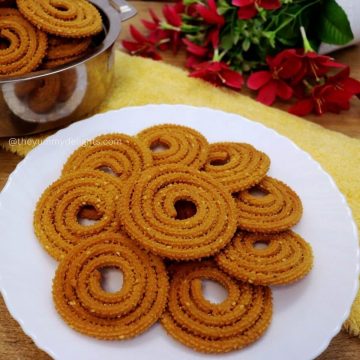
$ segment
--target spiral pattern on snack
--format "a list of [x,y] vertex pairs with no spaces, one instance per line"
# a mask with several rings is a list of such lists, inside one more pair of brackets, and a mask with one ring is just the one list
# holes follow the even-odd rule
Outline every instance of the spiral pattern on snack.
[[88,37],[96,34],[102,32],[102,19],[100,14],[96,7],[86,0],[59,0],[55,1],[49,0],[16,0],[20,12],[34,25],[38,28],[48,33],[59,36],[75,38]]
[[151,152],[139,141],[135,138],[124,134],[105,134],[97,137],[87,142],[70,155],[62,170],[62,174],[66,174],[74,171],[83,170],[110,170],[123,182],[129,181],[135,177],[138,177],[142,171],[153,164]]
[[[197,131],[186,126],[167,124],[150,127],[138,133],[137,137],[150,149],[154,150],[153,155],[154,165],[172,164],[185,165],[193,167],[198,169],[202,167],[206,161],[208,154],[208,143],[205,137]],[[161,147],[161,151],[156,151],[157,147]]]
[[[231,239],[236,229],[236,210],[235,203],[230,194],[217,182],[207,174],[186,166],[176,165],[165,165],[152,167],[142,172],[141,176],[124,190],[121,199],[121,218],[126,230],[134,240],[153,253],[172,259],[182,260],[195,259],[214,254],[226,245]],[[188,218],[178,217],[177,207],[179,203],[192,204],[195,208],[194,214]]]
[[0,78],[23,75],[35,70],[41,62],[45,56],[47,47],[47,36],[44,32],[39,30],[28,21],[22,17],[18,10],[10,8],[0,8],[0,36],[7,41],[9,45],[3,48],[0,48]]
[[92,40],[91,37],[77,38],[66,38],[55,36],[49,36],[49,44],[47,52],[44,63],[42,65],[43,68],[50,69],[69,63],[83,57],[89,48]]
[[[71,250],[59,265],[53,283],[53,298],[57,311],[69,326],[84,334],[104,340],[121,340],[134,337],[145,331],[157,321],[163,312],[168,298],[168,280],[166,270],[161,259],[142,250],[123,233],[107,233],[91,238],[75,247]],[[101,269],[115,268],[123,273],[123,284],[121,289],[113,293],[104,291],[101,285]]]
[[[56,181],[45,190],[37,203],[34,215],[34,225],[35,233],[41,244],[47,252],[57,260],[61,260],[74,246],[92,236],[104,233],[116,231],[120,228],[120,221],[119,200],[121,196],[121,183],[111,175],[97,171],[78,171],[65,176]],[[92,207],[100,217],[96,223],[89,225],[84,225],[80,223],[78,219],[82,209],[88,207]]]
[[209,153],[207,161],[203,169],[217,179],[232,192],[236,192],[244,190],[259,183],[266,175],[270,165],[270,160],[267,155],[248,144],[242,143],[221,142],[217,143],[213,143],[209,145]]
[[[226,272],[240,280],[260,285],[281,285],[291,283],[299,280],[309,273],[312,267],[313,259],[311,246],[297,234],[291,231],[288,231],[277,234],[256,234],[241,232],[237,233],[231,243],[217,255],[215,259],[218,265]],[[256,247],[257,243],[261,243],[263,247]]]
[[[238,224],[239,228],[250,232],[265,233],[274,233],[284,231],[289,229],[299,221],[302,215],[302,204],[300,198],[291,188],[280,181],[270,177],[265,177],[262,181],[253,188],[240,192],[236,197],[238,212]],[[253,191],[259,191],[264,196],[257,196]]]
[[[262,335],[269,325],[272,317],[272,297],[270,288],[244,283],[230,277],[221,270],[213,262],[207,261],[199,263],[187,263],[176,265],[171,277],[168,306],[161,319],[161,323],[169,334],[171,336],[185,345],[198,351],[208,353],[222,353],[232,351],[243,347],[255,341]],[[213,303],[203,297],[202,280],[210,280],[220,283],[228,292],[228,297],[221,303]]]

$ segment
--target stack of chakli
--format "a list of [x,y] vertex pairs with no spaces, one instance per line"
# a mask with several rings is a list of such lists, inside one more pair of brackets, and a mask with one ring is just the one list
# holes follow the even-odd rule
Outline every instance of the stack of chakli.
[[[170,336],[192,349],[207,353],[222,353],[242,348],[260,338],[269,326],[272,318],[272,294],[270,286],[288,284],[301,280],[311,269],[313,260],[311,246],[291,229],[302,217],[302,204],[297,194],[288,186],[279,180],[267,176],[270,165],[269,157],[249,144],[229,142],[209,143],[205,137],[194,129],[178,125],[162,124],[145,129],[133,137],[123,134],[105,134],[92,139],[72,153],[63,167],[61,177],[44,191],[36,206],[34,217],[34,227],[36,235],[44,249],[59,262],[53,285],[53,298],[58,314],[75,330],[98,339],[119,340],[131,338],[142,333],[159,321]],[[219,303],[208,300],[204,295],[203,280],[215,281],[227,289],[227,298]],[[101,274],[110,267],[123,273],[123,284],[120,290],[113,292],[106,291]]]

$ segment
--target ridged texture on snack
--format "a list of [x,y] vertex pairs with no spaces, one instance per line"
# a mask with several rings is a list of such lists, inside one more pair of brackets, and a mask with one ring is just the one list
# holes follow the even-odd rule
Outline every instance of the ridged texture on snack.
[[59,0],[55,2],[48,0],[17,0],[16,3],[21,13],[36,27],[50,34],[66,37],[75,38],[88,37],[96,34],[102,32],[102,19],[100,14],[96,7],[86,0]]
[[0,49],[0,79],[7,77],[24,75],[36,69],[39,65],[45,56],[47,47],[47,36],[44,32],[37,29],[20,14],[18,10],[10,8],[0,8],[0,27],[1,37],[7,40],[9,44],[7,47]]
[[[298,195],[288,186],[280,181],[270,177],[265,177],[262,181],[253,188],[243,191],[236,195],[236,199],[238,211],[238,224],[239,228],[250,232],[265,233],[275,233],[287,230],[296,224],[300,219],[302,215],[302,204]],[[260,190],[261,196],[253,193]]]
[[[270,288],[244,283],[230,277],[221,270],[212,262],[175,264],[175,270],[171,270],[172,276],[170,282],[169,300],[167,309],[161,318],[161,322],[168,334],[185,345],[199,352],[212,353],[223,353],[242,348],[254,342],[263,334],[270,324],[272,313],[272,297]],[[228,296],[222,303],[216,304],[205,299],[202,290],[202,280],[210,280],[218,282],[228,290]]]
[[[57,311],[68,325],[81,333],[104,340],[120,340],[131,338],[144,332],[156,322],[164,311],[168,296],[168,280],[165,268],[161,259],[142,250],[123,233],[109,233],[100,235],[80,244],[72,249],[59,265],[53,283],[53,298]],[[112,293],[104,291],[101,286],[101,275],[100,271],[105,268],[114,268],[120,270],[123,274],[123,286],[119,291]]]
[[207,161],[203,170],[209,173],[218,180],[232,192],[238,192],[249,188],[257,184],[265,177],[270,165],[270,159],[266,154],[256,149],[252,146],[244,143],[224,142],[217,143],[213,143],[209,145],[209,153]]
[[[41,244],[47,252],[57,260],[61,260],[74,246],[92,236],[104,233],[116,231],[120,228],[120,219],[119,200],[121,196],[121,182],[113,176],[99,171],[79,171],[62,177],[49,186],[43,193],[36,206],[34,217],[34,227],[35,233]],[[79,223],[78,217],[82,209],[89,206],[94,208],[101,216],[97,223],[87,226]]]
[[135,138],[124,134],[106,134],[97,137],[91,140],[73,152],[68,159],[63,167],[62,174],[66,174],[74,171],[83,170],[93,170],[105,168],[109,169],[121,180],[125,182],[139,176],[143,170],[149,167],[153,164],[152,156],[150,150],[145,147],[144,144]]
[[49,36],[49,44],[46,56],[41,68],[51,69],[61,65],[63,65],[83,57],[86,52],[89,48],[91,43],[91,37],[77,38],[67,38],[55,36]]
[[[291,231],[288,231],[276,234],[254,234],[242,232],[237,233],[231,243],[215,257],[217,263],[224,271],[240,280],[260,285],[282,285],[295,282],[301,279],[309,273],[313,264],[313,258],[311,246],[297,234]],[[262,243],[263,247],[257,247],[257,243]]]
[[[208,154],[208,143],[205,137],[197,131],[191,128],[185,126],[169,124],[163,124],[150,127],[140,132],[137,136],[148,148],[154,150],[153,155],[154,165],[172,164],[185,165],[199,169],[205,164]],[[158,146],[163,148],[159,151],[155,151]]]
[[[236,230],[236,208],[234,200],[226,189],[209,175],[187,166],[177,165],[164,165],[152,167],[142,172],[141,176],[126,188],[124,189],[121,199],[121,219],[128,234],[143,247],[156,254],[170,259],[183,260],[196,259],[212,255],[227,245]],[[191,204],[195,209],[194,214],[188,214],[188,208],[177,210],[177,205],[182,203]]]

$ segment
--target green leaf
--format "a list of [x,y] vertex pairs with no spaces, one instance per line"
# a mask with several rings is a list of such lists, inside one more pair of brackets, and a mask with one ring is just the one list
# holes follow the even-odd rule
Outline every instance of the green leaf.
[[231,9],[231,7],[229,3],[225,0],[219,0],[217,4],[217,11],[219,15],[224,15],[227,11]]
[[245,52],[248,51],[251,45],[251,43],[249,39],[250,38],[245,38],[242,44],[242,48]]
[[340,45],[344,45],[353,40],[353,34],[346,14],[342,8],[337,4],[335,0],[329,0],[324,3],[324,7],[323,7],[319,25],[319,34],[320,40],[326,43]]
[[226,34],[221,38],[220,47],[225,50],[228,50],[232,48],[233,44],[233,35],[232,37],[231,33],[227,33],[229,34]]

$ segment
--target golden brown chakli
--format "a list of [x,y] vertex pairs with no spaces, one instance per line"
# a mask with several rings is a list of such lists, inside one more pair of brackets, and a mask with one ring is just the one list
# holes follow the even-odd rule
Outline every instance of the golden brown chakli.
[[49,45],[45,60],[42,67],[48,69],[54,68],[71,62],[83,57],[86,52],[90,46],[92,40],[91,37],[80,38],[78,39],[58,37],[54,36],[49,36]]
[[[212,262],[197,262],[176,265],[171,277],[168,307],[161,319],[161,323],[170,335],[185,345],[201,352],[210,353],[222,353],[232,351],[243,347],[253,342],[262,335],[269,325],[272,317],[272,297],[270,287],[256,286],[233,279],[221,270]],[[228,292],[228,297],[220,304],[213,303],[204,298],[202,290],[202,280],[213,280],[224,286]]]
[[[40,242],[46,251],[57,260],[61,260],[74,246],[92,236],[104,233],[117,231],[120,227],[120,220],[119,201],[121,193],[121,183],[111,175],[101,172],[80,171],[64,176],[56,181],[47,188],[42,195],[37,204],[34,216],[34,226],[35,232]],[[94,208],[97,214],[101,214],[99,221],[91,225],[84,225],[79,222],[78,218],[82,209],[88,206]]]
[[17,0],[17,5],[21,13],[33,24],[38,28],[50,34],[66,37],[75,38],[88,37],[96,34],[102,31],[102,21],[100,13],[92,4],[85,0],[59,0],[55,1],[47,0]]
[[[128,234],[142,246],[154,253],[170,259],[183,260],[196,259],[212,255],[225,246],[231,239],[236,229],[235,203],[230,194],[217,182],[211,176],[207,174],[183,165],[164,165],[152,167],[142,172],[141,176],[133,181],[128,188],[124,189],[121,199],[121,219]],[[196,209],[195,214],[189,218],[181,219],[177,218],[176,206],[178,202],[188,202],[194,205]]]
[[[303,239],[289,229],[299,221],[302,214],[301,200],[291,188],[280,181],[266,176],[271,159],[247,143],[210,143],[198,132],[185,126],[164,124],[147,128],[134,137],[123,134],[105,134],[90,140],[71,154],[64,165],[61,177],[46,189],[37,204],[34,216],[35,233],[45,250],[56,259],[60,261],[53,284],[53,298],[57,311],[68,325],[81,333],[101,339],[121,340],[133,337],[145,331],[159,319],[170,336],[196,351],[207,353],[224,353],[245,347],[260,338],[269,326],[272,318],[272,297],[269,285],[288,284],[302,279],[311,269],[313,261],[311,246]],[[204,280],[216,281],[228,291],[228,297],[219,304],[205,299],[202,285]],[[123,272],[123,288],[113,293],[104,290],[102,272],[110,268]],[[18,96],[28,96],[35,90],[30,85],[17,89]]]
[[238,209],[238,225],[240,229],[260,233],[274,233],[284,231],[289,229],[299,221],[302,215],[302,204],[300,199],[296,193],[287,185],[280,181],[270,177],[265,177],[262,181],[253,188],[241,192],[236,196],[236,200]]
[[[145,331],[159,319],[166,305],[168,294],[168,280],[165,268],[161,259],[142,250],[123,233],[107,233],[91,238],[75,247],[62,261],[57,269],[53,284],[53,297],[57,311],[72,328],[87,335],[106,340],[121,340],[133,337]],[[120,291],[112,293],[104,291],[101,286],[101,270],[114,267],[123,273],[123,285]]]
[[230,192],[238,192],[249,188],[257,184],[265,177],[270,165],[270,160],[268,156],[262,152],[257,150],[251,145],[243,143],[223,142],[219,143],[214,143],[209,145],[209,152],[208,159],[204,167],[204,170],[220,181],[223,185],[227,187]]
[[191,128],[185,126],[168,124],[163,124],[150,127],[140,132],[137,136],[148,148],[154,150],[153,157],[154,161],[154,165],[170,164],[174,164],[190,166],[198,169],[202,167],[206,161],[208,154],[208,143],[205,137],[197,131]]
[[299,280],[309,273],[312,267],[313,259],[311,247],[307,242],[294,232],[290,231],[274,234],[258,234],[239,232],[228,246],[220,253],[215,258],[217,263],[224,271],[240,280],[260,285],[281,285],[291,283]]
[[80,170],[96,170],[107,169],[111,171],[124,182],[128,181],[139,176],[141,172],[153,164],[153,160],[150,150],[145,147],[139,140],[130,136],[122,134],[108,134],[97,137],[86,143],[71,154],[64,166],[62,172],[64,174]]
[[43,31],[39,30],[28,21],[22,17],[18,10],[10,8],[0,8],[0,40],[4,39],[9,45],[0,49],[0,78],[22,75],[30,72],[37,68],[45,56],[47,47],[47,36]]

